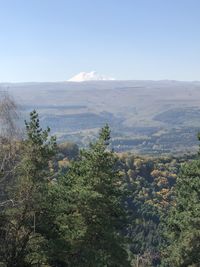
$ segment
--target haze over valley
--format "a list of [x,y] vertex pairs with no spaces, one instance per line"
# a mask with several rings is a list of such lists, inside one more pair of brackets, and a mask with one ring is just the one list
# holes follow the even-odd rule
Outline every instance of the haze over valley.
[[0,90],[6,90],[15,98],[20,105],[21,117],[24,119],[31,110],[36,109],[39,113],[42,126],[50,126],[53,133],[57,135],[59,141],[68,140],[76,142],[81,146],[87,145],[102,126],[108,123],[112,131],[112,147],[117,151],[132,151],[140,153],[151,154],[181,153],[197,149],[197,134],[199,130],[200,104],[200,82],[185,82],[165,80],[161,81],[131,81],[103,80],[102,75],[100,80],[96,81],[69,82],[43,83],[5,83],[0,85]]

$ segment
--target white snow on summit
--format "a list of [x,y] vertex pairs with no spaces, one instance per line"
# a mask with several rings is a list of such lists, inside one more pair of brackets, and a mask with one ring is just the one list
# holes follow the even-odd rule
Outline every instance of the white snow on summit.
[[107,76],[98,74],[96,71],[92,71],[90,72],[81,72],[78,74],[69,79],[68,81],[72,82],[76,82],[93,81],[103,81],[110,80],[114,80],[116,79]]

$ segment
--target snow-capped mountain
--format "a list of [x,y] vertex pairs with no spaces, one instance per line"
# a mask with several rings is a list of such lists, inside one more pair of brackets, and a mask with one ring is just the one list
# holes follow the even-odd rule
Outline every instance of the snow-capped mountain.
[[102,81],[111,80],[115,80],[114,78],[106,76],[107,75],[102,75],[96,72],[97,71],[92,71],[90,72],[81,72],[78,74],[69,79],[68,81],[72,82],[76,82],[91,81]]

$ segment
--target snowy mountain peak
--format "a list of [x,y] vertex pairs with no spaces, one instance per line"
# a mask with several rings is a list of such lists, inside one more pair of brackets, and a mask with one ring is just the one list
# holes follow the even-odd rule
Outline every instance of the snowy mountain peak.
[[100,74],[95,71],[90,71],[92,72],[81,72],[78,74],[74,76],[71,79],[67,80],[71,82],[75,82],[92,81],[101,81],[110,80],[114,80],[116,79],[103,75]]

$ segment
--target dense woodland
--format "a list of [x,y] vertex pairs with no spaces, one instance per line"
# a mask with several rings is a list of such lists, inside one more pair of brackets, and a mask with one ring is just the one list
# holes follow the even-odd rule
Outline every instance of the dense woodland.
[[101,129],[98,139],[90,144],[89,148],[81,149],[75,144],[67,142],[61,144],[56,142],[56,137],[51,135],[49,128],[41,129],[38,112],[34,111],[30,113],[30,118],[25,123],[25,131],[21,132],[16,125],[18,115],[16,105],[12,99],[5,94],[0,103],[0,121],[1,125],[0,148],[0,267],[27,267],[31,266],[62,267],[132,267],[148,267],[152,266],[175,267],[200,266],[200,160],[198,155],[184,155],[180,157],[147,157],[135,155],[128,153],[115,153],[110,145],[111,137],[111,132],[108,125]]

